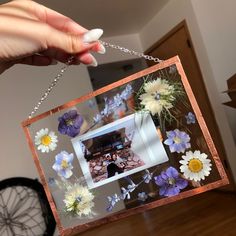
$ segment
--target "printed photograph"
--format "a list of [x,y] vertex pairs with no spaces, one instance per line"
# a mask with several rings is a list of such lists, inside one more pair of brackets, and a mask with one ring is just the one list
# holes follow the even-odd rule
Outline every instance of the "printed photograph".
[[93,180],[95,183],[125,172],[136,168],[145,165],[144,161],[132,150],[132,137],[135,131],[131,131],[131,133],[127,133],[126,128],[124,128],[114,131],[82,142],[82,146],[85,159],[88,163],[90,172]]
[[150,115],[148,114],[135,113],[113,122],[76,138],[72,139],[72,143],[76,153],[83,173],[89,187],[94,188],[126,176],[167,161],[169,160],[157,132],[156,128]]

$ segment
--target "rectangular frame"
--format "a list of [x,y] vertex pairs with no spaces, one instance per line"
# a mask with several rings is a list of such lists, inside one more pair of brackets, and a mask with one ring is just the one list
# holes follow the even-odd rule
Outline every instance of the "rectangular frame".
[[[73,235],[77,233],[82,232],[90,228],[97,226],[136,214],[155,207],[163,205],[201,193],[230,183],[220,160],[206,124],[200,110],[191,88],[184,71],[178,55],[174,57],[169,59],[151,67],[134,74],[114,83],[76,99],[42,114],[26,120],[21,123],[24,130],[30,148],[33,155],[34,161],[38,171],[41,181],[43,185],[53,213],[59,230],[60,235],[65,236]],[[37,121],[42,119],[64,109],[72,107],[79,103],[87,100],[117,87],[161,69],[163,69],[174,64],[181,78],[183,85],[195,114],[201,130],[205,139],[220,176],[221,180],[210,183],[200,187],[182,192],[179,195],[162,199],[140,206],[113,214],[109,216],[86,224],[64,229],[61,222],[47,182],[45,176],[44,171],[39,160],[38,155],[35,149],[33,141],[31,138],[29,130],[29,126]]]

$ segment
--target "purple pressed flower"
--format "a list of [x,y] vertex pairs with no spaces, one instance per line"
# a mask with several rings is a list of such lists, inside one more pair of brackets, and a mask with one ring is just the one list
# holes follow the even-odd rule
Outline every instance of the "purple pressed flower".
[[148,196],[145,192],[142,192],[138,193],[138,200],[141,201],[145,202],[147,200]]
[[194,114],[191,112],[189,112],[185,117],[188,125],[189,124],[195,124],[196,123],[196,119]]
[[169,138],[165,140],[164,143],[169,146],[171,152],[184,153],[186,149],[190,148],[191,146],[190,142],[189,144],[190,138],[190,136],[186,133],[182,131],[178,130],[180,129],[177,129],[167,132],[167,137]]
[[110,212],[111,210],[112,212],[112,210],[118,201],[119,202],[121,200],[119,196],[116,194],[112,195],[114,196],[109,196],[107,197],[109,202],[109,205],[106,210]]
[[180,177],[178,172],[175,168],[171,167],[169,167],[166,171],[162,171],[160,175],[155,177],[154,176],[155,182],[160,188],[159,191],[160,196],[164,196],[168,197],[178,195],[180,192],[180,190],[186,188],[188,184],[188,181]]
[[58,127],[58,131],[62,134],[67,135],[71,137],[74,137],[80,133],[80,129],[82,125],[84,120],[82,116],[79,114],[78,114],[76,110],[70,110],[62,115],[62,116],[58,118],[59,123]]
[[144,182],[148,184],[152,179],[153,175],[153,173],[150,173],[149,170],[145,170],[145,175],[144,173],[143,178]]

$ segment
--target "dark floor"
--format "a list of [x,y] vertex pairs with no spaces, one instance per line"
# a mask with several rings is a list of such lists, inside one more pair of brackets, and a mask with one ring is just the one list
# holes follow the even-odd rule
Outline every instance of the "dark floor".
[[86,232],[79,234],[81,236],[127,236],[131,235],[138,236],[147,236],[151,235],[164,236],[236,236],[236,194],[213,191],[205,193],[187,199],[151,210],[142,214],[135,215],[109,224],[98,227]]

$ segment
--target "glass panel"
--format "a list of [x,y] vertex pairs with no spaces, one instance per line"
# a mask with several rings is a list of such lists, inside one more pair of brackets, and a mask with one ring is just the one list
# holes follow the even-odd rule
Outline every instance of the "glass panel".
[[162,199],[178,195],[185,192],[216,181],[221,179],[213,158],[198,122],[200,118],[196,116],[186,93],[176,66],[174,64],[163,69],[153,72],[110,90],[95,97],[79,103],[72,107],[62,110],[31,124],[29,129],[39,160],[52,195],[63,227],[66,228],[80,225],[97,220],[116,213]]

